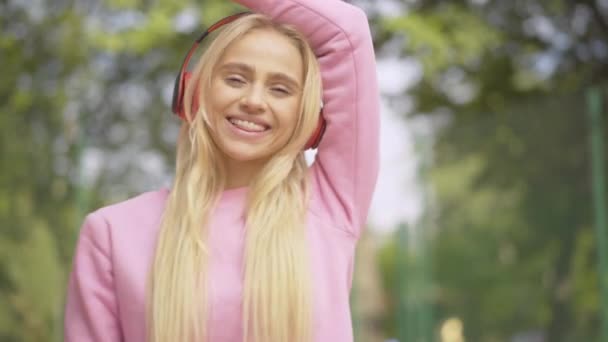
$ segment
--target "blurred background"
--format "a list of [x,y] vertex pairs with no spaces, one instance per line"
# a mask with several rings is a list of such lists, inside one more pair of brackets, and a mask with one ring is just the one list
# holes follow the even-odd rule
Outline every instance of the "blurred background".
[[[359,245],[352,295],[353,321],[357,341],[446,342],[577,342],[608,341],[608,266],[605,193],[608,75],[608,0],[362,0],[353,2],[367,10],[374,35],[382,97],[382,167],[366,234]],[[186,51],[207,25],[240,9],[227,0],[0,0],[0,341],[61,341],[65,288],[78,231],[86,212],[171,183],[179,120],[169,114],[173,82]]]

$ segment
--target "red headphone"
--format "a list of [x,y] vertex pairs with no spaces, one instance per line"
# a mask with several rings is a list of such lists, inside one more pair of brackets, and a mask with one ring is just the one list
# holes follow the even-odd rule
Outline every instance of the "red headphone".
[[[209,27],[195,42],[188,52],[183,62],[175,82],[172,103],[172,111],[182,119],[186,120],[185,113],[183,106],[184,104],[184,93],[191,75],[191,73],[187,71],[187,68],[189,61],[200,42],[211,33],[220,27],[233,21],[245,15],[249,14],[249,12],[245,12],[232,15],[222,19]],[[307,142],[304,149],[316,148],[321,140],[326,128],[326,123],[321,112],[319,116],[319,122],[314,132]],[[196,96],[192,104],[193,112],[197,110],[199,105]]]

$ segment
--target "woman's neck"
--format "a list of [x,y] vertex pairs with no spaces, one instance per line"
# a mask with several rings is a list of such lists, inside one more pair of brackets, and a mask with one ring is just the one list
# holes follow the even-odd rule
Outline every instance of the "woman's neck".
[[263,167],[265,163],[262,161],[244,161],[226,160],[226,168],[227,174],[226,181],[225,190],[237,188],[245,187],[249,186],[251,181],[254,177]]

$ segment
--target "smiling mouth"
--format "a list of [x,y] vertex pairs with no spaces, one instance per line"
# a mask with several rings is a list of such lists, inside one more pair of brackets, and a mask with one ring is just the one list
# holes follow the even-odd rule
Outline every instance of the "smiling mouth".
[[265,125],[263,125],[248,121],[234,118],[228,116],[227,120],[234,126],[239,129],[247,132],[256,133],[261,133],[266,131],[270,129],[270,127]]

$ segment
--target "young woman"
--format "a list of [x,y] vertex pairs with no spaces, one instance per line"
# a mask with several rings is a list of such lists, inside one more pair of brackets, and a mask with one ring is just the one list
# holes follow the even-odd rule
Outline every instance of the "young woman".
[[[184,88],[183,104],[178,97],[178,112],[185,119],[179,136],[175,178],[172,189],[146,193],[132,199],[97,210],[87,216],[80,234],[69,284],[65,318],[65,339],[69,342],[105,341],[152,342],[201,341],[224,342],[353,341],[349,302],[355,246],[364,225],[377,176],[379,129],[379,103],[373,47],[366,16],[360,9],[338,0],[239,0],[257,14],[243,15],[223,27],[186,79],[178,81],[178,88]],[[326,126],[314,163],[307,168],[303,153],[320,126],[320,114]]]

